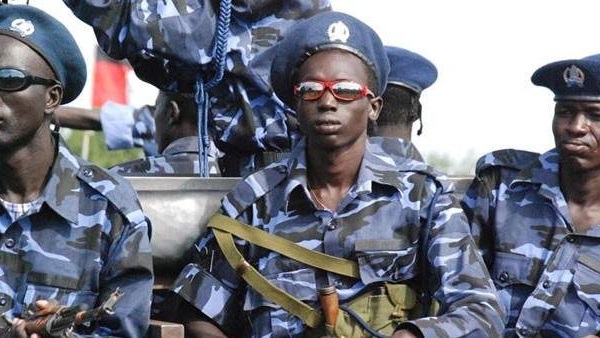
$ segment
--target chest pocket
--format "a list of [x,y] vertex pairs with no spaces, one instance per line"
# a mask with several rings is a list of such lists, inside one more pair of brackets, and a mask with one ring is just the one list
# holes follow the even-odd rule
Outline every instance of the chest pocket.
[[581,255],[578,259],[574,276],[574,284],[577,295],[590,309],[598,317],[600,317],[600,285],[598,282],[600,279],[600,261],[597,259],[587,255]]
[[60,277],[45,276],[42,280],[35,278],[28,278],[23,294],[23,298],[16,304],[15,313],[20,314],[26,313],[27,309],[31,307],[33,303],[38,300],[55,300],[61,305],[68,306],[79,305],[86,309],[92,309],[95,305],[98,295],[96,292],[87,290],[78,290],[72,281],[68,280],[64,280]]
[[539,268],[535,268],[536,265],[533,259],[517,254],[505,252],[498,252],[496,255],[492,272],[492,278],[497,286],[501,288],[520,285],[523,286],[534,287],[538,278]]
[[355,250],[358,261],[360,277],[364,285],[383,281],[390,282],[397,282],[407,280],[415,276],[415,260],[417,247],[404,238],[390,240],[357,240],[355,244]]
[[[283,272],[265,276],[266,279],[276,287],[284,291],[299,300],[307,302],[317,302],[317,295],[314,288],[316,284],[315,274],[313,269],[301,269],[293,271]],[[252,288],[250,286],[246,295],[246,299],[244,307],[245,310],[252,310],[264,306],[276,308],[280,306],[265,298]]]

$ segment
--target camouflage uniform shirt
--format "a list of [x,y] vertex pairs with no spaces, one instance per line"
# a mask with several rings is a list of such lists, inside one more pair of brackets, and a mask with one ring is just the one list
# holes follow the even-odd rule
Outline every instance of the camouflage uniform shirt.
[[424,162],[424,160],[421,154],[415,145],[409,140],[404,139],[400,138],[392,138],[376,136],[372,136],[371,139],[373,143],[380,145],[384,149],[380,149],[387,154],[393,157],[397,157],[401,158],[403,157],[414,160]]
[[[334,212],[317,208],[307,189],[305,143],[301,141],[287,161],[276,163],[245,178],[222,200],[222,213],[273,234],[284,237],[310,249],[358,261],[360,268],[360,280],[314,269],[278,254],[242,242],[238,243],[249,261],[272,283],[299,299],[318,308],[316,288],[327,284],[335,285],[342,301],[357,295],[371,285],[386,281],[415,285],[431,283],[431,292],[440,301],[442,316],[412,320],[425,336],[458,337],[498,337],[503,327],[498,300],[484,264],[475,247],[465,218],[457,201],[447,192],[441,194],[433,206],[433,220],[428,250],[429,275],[423,280],[417,262],[420,228],[427,216],[438,181],[425,164],[403,158],[404,163],[401,169],[395,166],[396,159],[384,153],[386,147],[393,146],[390,139],[385,145],[369,141],[356,182]],[[247,317],[252,324],[245,335],[236,332],[238,337],[301,337],[306,329],[299,319],[267,300],[245,285],[223,257],[212,234],[208,232],[198,240],[195,260],[184,268],[174,286],[176,292],[227,330],[233,324]]]
[[[144,176],[159,175],[199,175],[198,137],[192,136],[179,138],[167,146],[161,155],[157,156],[149,156],[145,158],[134,160],[117,165],[111,168],[110,171],[127,176],[127,175],[144,174]],[[220,176],[218,164],[216,159],[218,155],[212,143],[211,152],[209,159],[209,172],[211,176]]]
[[485,155],[478,161],[476,178],[467,192],[464,201],[464,206],[471,220],[474,237],[478,239],[486,261],[508,316],[506,337],[582,337],[589,334],[596,335],[600,329],[600,227],[593,227],[585,233],[575,233],[571,224],[571,217],[563,194],[559,186],[559,175],[558,154],[555,149],[541,155],[515,150],[502,150]]
[[76,327],[75,332],[81,335],[90,334],[105,336],[144,337],[148,326],[151,290],[153,282],[151,252],[149,240],[149,222],[141,210],[135,193],[127,182],[121,178],[110,175],[100,168],[85,162],[73,155],[61,141],[58,146],[57,155],[47,182],[38,200],[39,204],[14,221],[0,203],[0,311],[9,318],[25,316],[29,305],[39,299],[54,299],[64,305],[80,305],[88,309],[98,306],[118,287],[125,293],[115,306],[116,315],[106,317],[91,327],[84,326]]

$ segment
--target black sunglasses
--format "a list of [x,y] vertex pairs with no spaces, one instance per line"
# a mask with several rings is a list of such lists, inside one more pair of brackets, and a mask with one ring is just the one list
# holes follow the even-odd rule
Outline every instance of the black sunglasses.
[[14,92],[23,90],[33,84],[39,84],[49,86],[59,84],[61,83],[53,79],[48,79],[30,75],[22,70],[13,68],[0,68],[0,91],[10,92]]

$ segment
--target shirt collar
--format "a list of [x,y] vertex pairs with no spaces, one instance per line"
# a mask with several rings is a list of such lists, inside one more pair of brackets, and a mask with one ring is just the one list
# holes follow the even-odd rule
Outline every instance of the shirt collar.
[[509,185],[510,188],[514,188],[520,184],[528,184],[540,186],[540,193],[550,199],[554,199],[558,196],[561,196],[559,177],[559,155],[557,149],[553,149],[540,155],[537,160],[532,162],[518,173]]
[[[366,143],[366,147],[360,167],[358,176],[355,185],[350,189],[349,193],[358,195],[371,193],[375,184],[388,186],[392,187],[400,192],[403,188],[400,176],[401,171],[398,167],[398,159],[392,157],[380,151],[382,146],[377,142],[372,140]],[[289,197],[292,192],[297,189],[303,189],[308,198],[307,171],[306,144],[306,138],[303,138],[293,150],[287,162],[287,167],[289,178],[287,185],[285,187],[285,196]],[[401,160],[416,165],[421,163],[403,158]],[[411,166],[410,171],[414,170]],[[424,163],[423,166],[427,167]]]
[[543,184],[558,185],[559,157],[558,153],[556,149],[553,149],[540,155],[537,160],[532,162],[518,173],[512,181],[511,185],[520,183]]
[[163,151],[163,155],[174,155],[180,153],[198,153],[198,136],[189,136],[187,137],[183,137],[176,140],[170,143]]

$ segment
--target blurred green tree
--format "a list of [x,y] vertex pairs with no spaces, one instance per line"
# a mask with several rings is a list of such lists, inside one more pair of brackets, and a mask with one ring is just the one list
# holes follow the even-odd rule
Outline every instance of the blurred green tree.
[[[124,150],[108,150],[105,144],[104,137],[102,132],[87,131],[73,130],[65,128],[61,128],[61,133],[72,151],[85,158],[89,161],[104,168],[108,168],[116,164],[135,159],[144,157],[143,149],[139,148]],[[89,142],[87,148],[87,154],[83,154],[85,153],[85,142]]]

